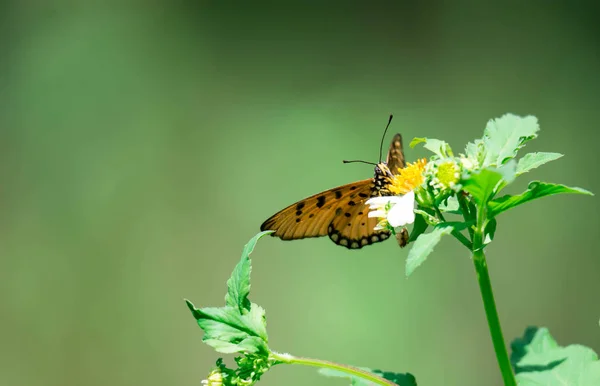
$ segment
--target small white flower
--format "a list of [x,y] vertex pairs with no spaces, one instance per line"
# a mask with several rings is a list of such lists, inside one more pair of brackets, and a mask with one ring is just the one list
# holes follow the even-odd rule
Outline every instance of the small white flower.
[[[370,217],[375,217],[382,218],[394,228],[413,223],[415,219],[415,215],[414,211],[415,207],[415,198],[414,191],[411,191],[402,196],[391,196],[375,197],[368,200],[365,204],[369,205],[371,210],[368,215]],[[386,227],[380,222],[375,229],[382,229]]]

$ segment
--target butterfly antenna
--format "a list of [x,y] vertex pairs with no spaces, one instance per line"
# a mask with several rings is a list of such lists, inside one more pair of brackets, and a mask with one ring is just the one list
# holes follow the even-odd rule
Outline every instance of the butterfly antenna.
[[382,137],[380,146],[380,150],[379,163],[383,162],[382,161],[382,153],[383,145],[386,133],[393,118],[393,114],[390,114],[390,116],[387,124]]
[[343,160],[343,163],[363,163],[371,165],[377,166],[377,164],[371,162],[360,160]]

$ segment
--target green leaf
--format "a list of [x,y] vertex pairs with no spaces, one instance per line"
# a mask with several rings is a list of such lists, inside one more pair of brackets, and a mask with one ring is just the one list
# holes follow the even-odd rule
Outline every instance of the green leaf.
[[518,162],[516,170],[516,175],[518,176],[538,167],[544,164],[557,159],[561,158],[563,155],[559,153],[541,152],[537,152],[533,153],[529,153],[522,157]]
[[[368,368],[361,367],[360,369],[367,371],[402,386],[415,386],[417,385],[415,377],[409,373],[399,373],[377,370],[372,370]],[[325,376],[349,379],[352,386],[371,386],[374,384],[358,377],[349,375],[349,374],[337,370],[327,369],[319,369],[319,373]]]
[[494,238],[497,225],[497,222],[495,218],[493,218],[486,224],[484,232],[484,245],[486,245],[492,242]]
[[478,139],[473,142],[467,143],[465,150],[465,156],[475,164],[479,167],[484,164],[486,154],[486,150],[485,145],[482,139]]
[[489,210],[489,218],[493,217],[503,212],[530,201],[539,198],[552,195],[566,193],[592,195],[594,194],[584,189],[576,187],[570,187],[559,184],[545,183],[537,181],[533,181],[529,185],[527,190],[521,194],[516,196],[506,195],[498,198],[489,202],[488,206]]
[[457,197],[452,196],[450,197],[449,197],[441,203],[440,202],[439,209],[443,212],[447,212],[455,214],[462,214],[462,210],[461,212],[460,207]]
[[260,338],[256,337],[247,337],[237,344],[232,343],[225,341],[217,339],[202,339],[206,344],[212,347],[218,352],[228,354],[241,352],[245,353],[258,354],[265,355],[263,354],[268,354],[269,350],[267,346],[264,341]]
[[600,362],[596,353],[590,348],[580,345],[572,345],[565,347],[559,346],[546,328],[529,327],[525,332],[524,336],[513,341],[511,345],[513,352],[510,359],[515,369],[517,382],[521,386],[559,386],[587,386],[600,385]]
[[241,314],[250,311],[250,302],[248,298],[250,290],[250,285],[251,263],[249,257],[259,239],[267,234],[274,232],[272,231],[266,231],[260,233],[255,236],[244,246],[240,262],[236,266],[227,282],[228,292],[225,297],[226,305],[237,308]]
[[462,181],[464,190],[470,193],[475,201],[480,205],[487,203],[493,196],[503,177],[501,173],[496,169],[484,169],[476,173],[472,173],[468,179]]
[[444,235],[450,234],[453,230],[452,226],[443,226],[437,227],[431,232],[426,234],[421,234],[414,243],[408,255],[406,263],[406,277],[410,276],[414,270],[424,262]]
[[539,130],[539,126],[536,117],[532,116],[521,117],[511,114],[506,114],[500,118],[490,120],[487,125],[484,131],[483,143],[485,144],[485,158],[481,167],[484,168],[490,166],[500,166],[509,160],[515,157],[519,149],[528,141],[536,137]]
[[416,137],[414,138],[413,138],[409,145],[410,148],[414,148],[417,145],[421,143],[425,143],[427,142],[427,138],[423,137]]
[[266,350],[268,339],[266,328],[265,314],[264,309],[255,304],[251,304],[249,312],[241,314],[237,308],[227,306],[218,308],[214,307],[196,308],[190,301],[186,300],[188,306],[198,324],[204,332],[203,341],[210,345],[218,351],[223,353],[242,352],[248,352],[253,353]]
[[427,222],[421,213],[417,213],[415,217],[415,219],[412,231],[411,230],[410,236],[408,241],[409,243],[413,242],[428,228],[428,224]]
[[413,149],[417,144],[424,143],[424,147],[429,150],[436,154],[440,158],[444,158],[453,157],[453,153],[451,148],[449,144],[444,141],[436,139],[428,138],[414,138],[411,142],[409,146]]

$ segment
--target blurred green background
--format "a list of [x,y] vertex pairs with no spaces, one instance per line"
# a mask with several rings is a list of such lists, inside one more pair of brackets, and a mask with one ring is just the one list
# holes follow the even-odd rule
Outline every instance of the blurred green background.
[[[446,139],[457,149],[481,134],[488,119],[510,112],[538,116],[542,135],[525,150],[561,152],[566,157],[529,174],[509,189],[515,193],[525,188],[529,178],[565,183],[600,192],[600,178],[597,171],[600,112],[600,46],[599,7],[592,2],[531,2],[505,5],[377,2],[359,5],[309,5],[183,1],[120,2],[101,5],[13,0],[1,4],[0,141],[1,210],[0,223],[0,385],[199,385],[219,356],[201,342],[202,334],[182,301],[186,296],[200,306],[223,304],[226,280],[244,245],[269,215],[312,193],[373,175],[370,165],[342,165],[342,158],[376,160],[380,137],[389,113],[395,114],[391,132]],[[352,252],[324,238],[291,242],[263,239],[254,255],[252,299],[267,309],[271,347],[277,350],[362,366],[414,373],[420,385],[500,385],[500,379],[472,264],[460,245],[449,238],[408,281],[403,275],[406,252],[390,241]],[[600,352],[600,274],[598,200],[581,196],[557,196],[535,202],[502,216],[488,259],[505,337],[509,342],[529,325],[548,326],[561,344],[583,343]],[[344,380],[322,378],[311,368],[277,366],[263,378],[266,385],[345,385]],[[428,155],[423,149],[407,149],[408,160]]]

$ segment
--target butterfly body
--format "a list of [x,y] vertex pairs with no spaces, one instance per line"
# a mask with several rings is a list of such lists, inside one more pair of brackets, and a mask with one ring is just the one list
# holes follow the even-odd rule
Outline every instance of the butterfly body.
[[365,246],[382,241],[390,237],[390,231],[383,229],[375,230],[378,220],[372,217],[368,217],[369,208],[365,203],[369,198],[390,195],[389,189],[390,177],[398,173],[405,165],[400,134],[396,134],[391,144],[386,161],[376,164],[373,178],[367,179],[330,189],[306,198],[285,208],[272,216],[261,225],[261,231],[274,230],[273,236],[286,240],[291,240],[315,237],[328,236],[336,244],[351,249],[359,249]]

